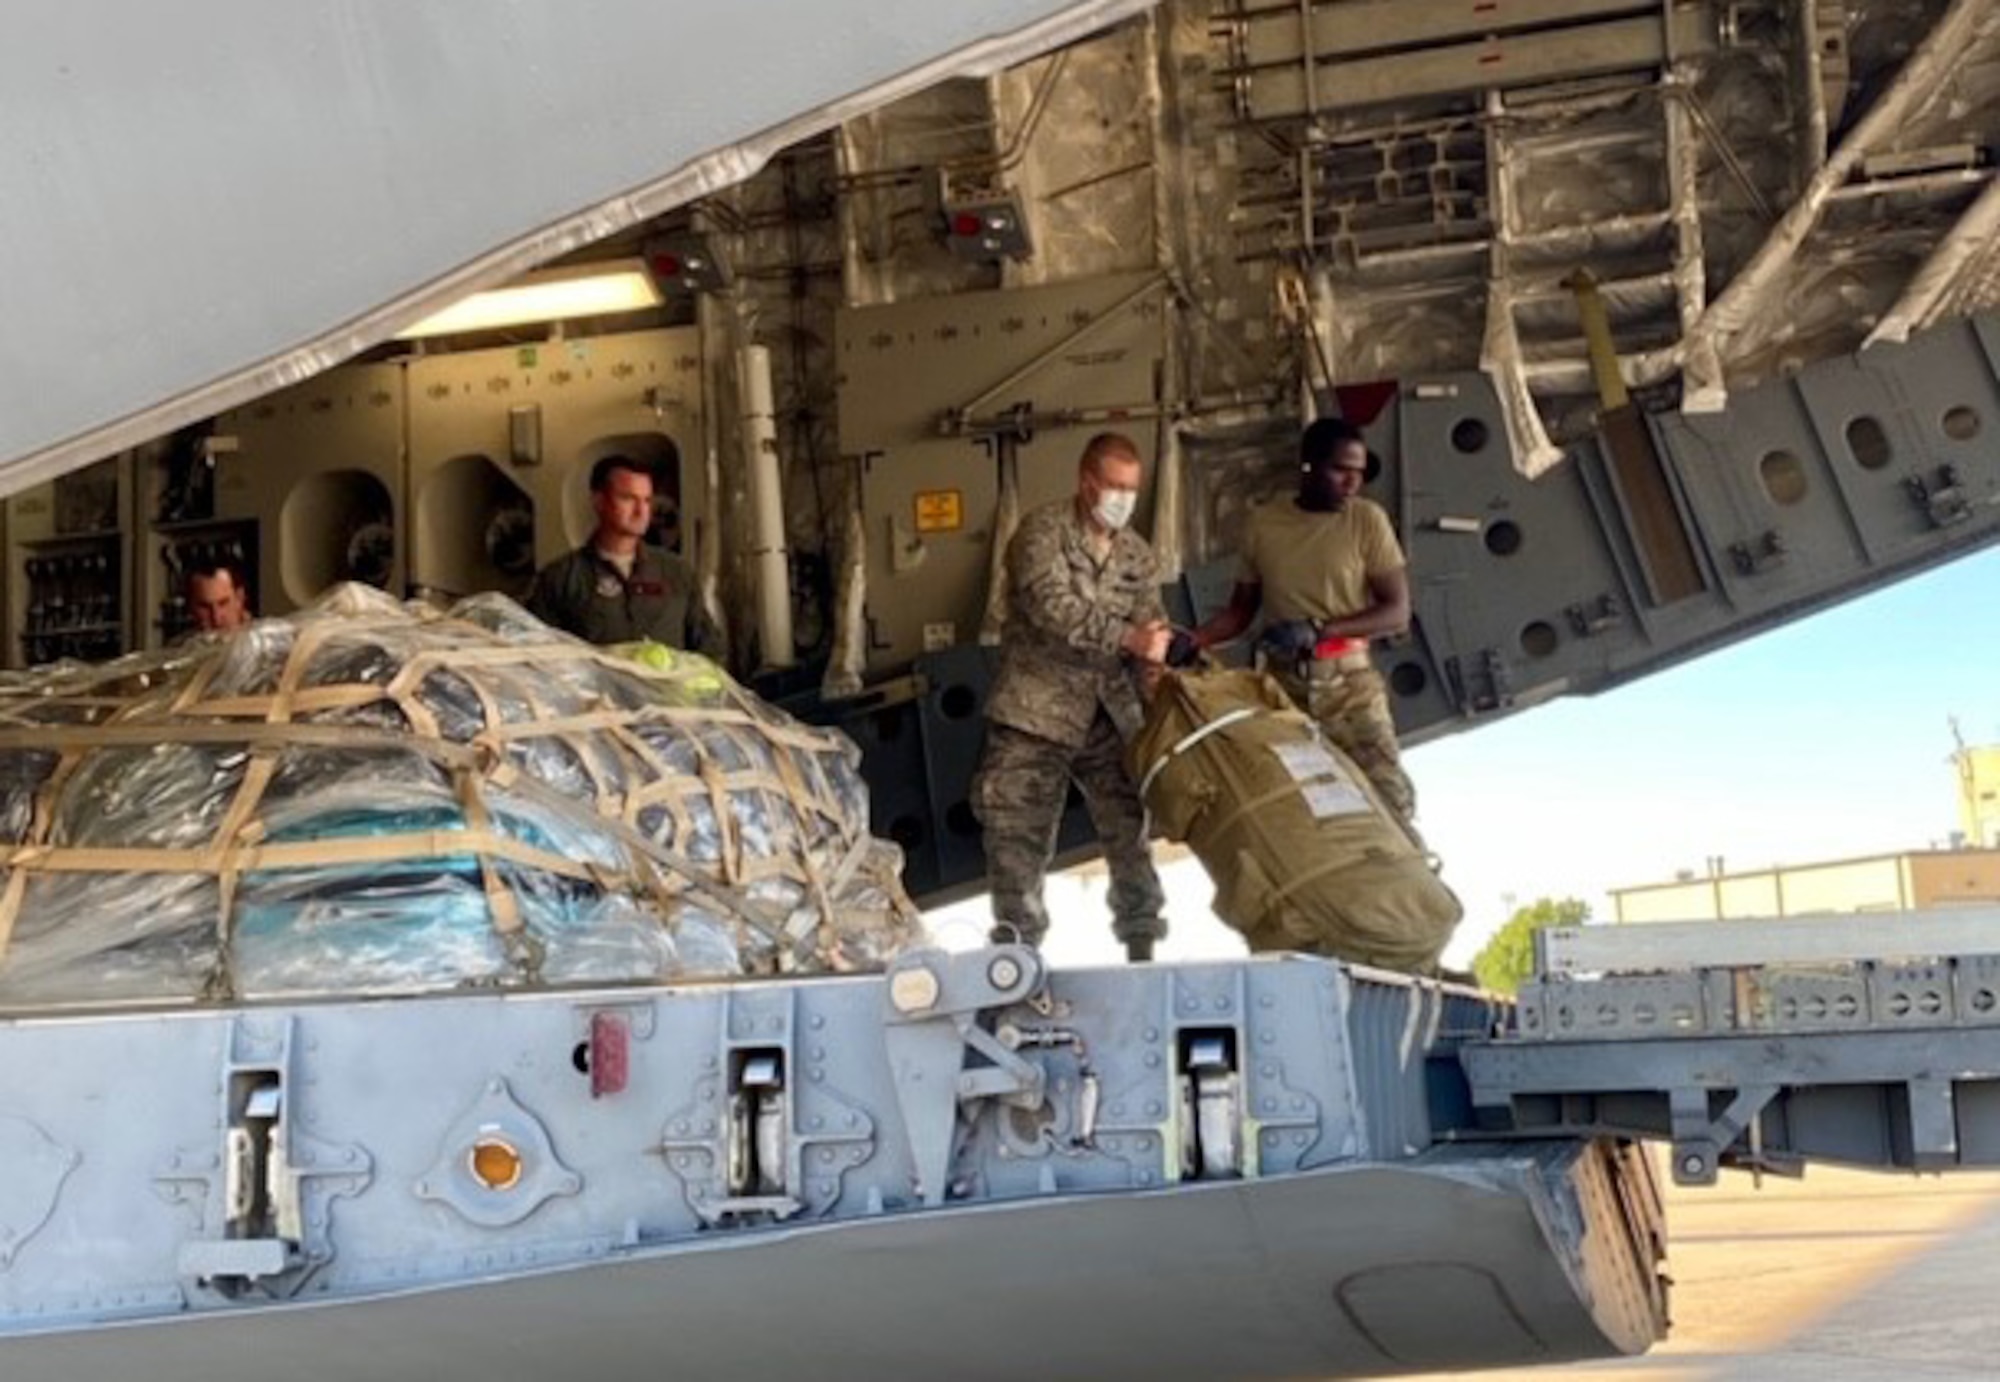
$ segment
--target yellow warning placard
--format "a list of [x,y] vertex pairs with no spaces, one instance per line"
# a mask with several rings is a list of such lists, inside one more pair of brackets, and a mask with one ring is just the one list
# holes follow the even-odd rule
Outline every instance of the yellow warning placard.
[[915,528],[919,534],[950,532],[961,530],[964,523],[962,491],[957,490],[920,491],[914,496]]

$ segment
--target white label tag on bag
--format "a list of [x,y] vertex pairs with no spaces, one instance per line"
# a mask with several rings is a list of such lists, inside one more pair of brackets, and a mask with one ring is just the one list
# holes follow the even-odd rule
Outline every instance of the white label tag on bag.
[[1315,819],[1366,813],[1372,810],[1372,805],[1364,792],[1352,780],[1344,766],[1324,744],[1316,740],[1273,745],[1272,749],[1292,779],[1301,785],[1305,803]]
[[1315,819],[1366,813],[1372,810],[1371,804],[1363,791],[1342,777],[1308,784],[1303,790],[1305,801]]
[[1271,748],[1294,781],[1304,783],[1327,777],[1344,777],[1339,763],[1325,745],[1316,741],[1275,744]]

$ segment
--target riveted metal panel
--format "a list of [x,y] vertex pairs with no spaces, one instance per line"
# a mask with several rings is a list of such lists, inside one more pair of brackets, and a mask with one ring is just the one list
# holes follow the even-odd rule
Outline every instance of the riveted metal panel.
[[1631,600],[1574,463],[1564,463],[1532,482],[1515,472],[1497,397],[1483,376],[1453,376],[1405,388],[1400,406],[1402,525],[1408,550],[1420,636],[1445,679],[1444,693],[1459,715],[1474,715],[1526,704],[1607,674],[1615,649],[1632,645]]
[[[968,294],[842,311],[837,320],[841,449],[862,459],[871,667],[903,668],[920,654],[978,640],[987,612],[994,543],[1000,542],[998,503],[1009,471],[1020,513],[1073,492],[1078,457],[1088,436],[1103,430],[1127,431],[1152,461],[1164,333],[1164,288],[1157,276],[1141,273],[1003,293]],[[964,520],[957,528],[927,531],[917,515],[920,496],[955,491]],[[1026,415],[1019,428],[996,426],[1012,409]],[[1146,527],[1151,464],[1137,522]],[[962,412],[965,426],[940,434]]]

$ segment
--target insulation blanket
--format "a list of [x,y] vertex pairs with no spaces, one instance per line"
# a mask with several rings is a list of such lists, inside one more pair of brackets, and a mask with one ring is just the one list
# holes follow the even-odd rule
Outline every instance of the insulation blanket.
[[856,748],[836,732],[803,726],[746,693],[705,659],[653,649],[643,658],[583,644],[540,623],[502,596],[479,596],[443,613],[345,585],[300,614],[100,665],[63,664],[0,681],[0,1006],[655,980],[874,966],[918,935],[895,846],[872,838]]
[[1411,973],[1431,973],[1462,912],[1461,904],[1372,791],[1365,777],[1265,675],[1244,671],[1205,671],[1165,675],[1153,698],[1145,725],[1130,749],[1131,766],[1155,825],[1169,840],[1189,843],[1216,885],[1215,913],[1244,935],[1253,951],[1295,950]]

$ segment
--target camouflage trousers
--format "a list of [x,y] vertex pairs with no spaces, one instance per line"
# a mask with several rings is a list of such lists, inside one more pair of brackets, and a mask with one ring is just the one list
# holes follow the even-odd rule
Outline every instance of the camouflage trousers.
[[1339,666],[1323,662],[1302,673],[1280,672],[1278,678],[1286,693],[1318,723],[1323,733],[1363,771],[1383,801],[1415,839],[1416,792],[1400,761],[1400,749],[1383,677],[1371,666]]
[[1147,845],[1145,813],[1124,762],[1124,743],[1110,717],[1100,710],[1083,746],[1074,749],[1005,725],[989,725],[983,757],[972,788],[972,806],[982,826],[995,921],[994,939],[1040,945],[1050,925],[1043,897],[1043,878],[1053,857],[1071,780],[1079,787],[1108,862],[1113,932],[1122,943],[1164,937],[1164,894]]

